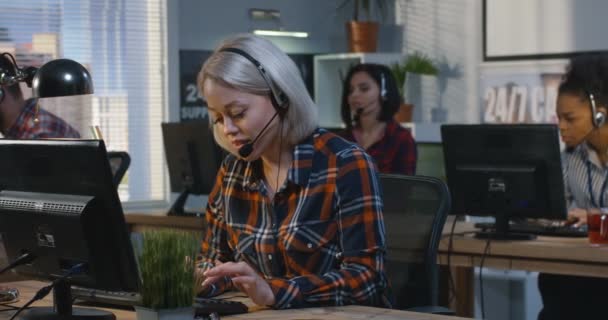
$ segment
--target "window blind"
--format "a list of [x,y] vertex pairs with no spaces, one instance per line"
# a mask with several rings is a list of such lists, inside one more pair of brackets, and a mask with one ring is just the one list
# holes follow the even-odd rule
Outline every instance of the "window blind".
[[[14,54],[19,66],[40,66],[47,61],[58,58],[70,58],[83,64],[91,73],[95,91],[94,95],[40,99],[40,106],[58,115],[80,131],[82,138],[92,138],[90,126],[99,125],[108,150],[127,151],[131,157],[131,165],[119,188],[119,194],[123,202],[138,203],[165,202],[165,169],[161,129],[160,125],[165,115],[165,89],[163,72],[166,61],[165,28],[165,2],[161,0],[0,0],[0,51]],[[24,92],[27,96],[32,91],[24,87]]]

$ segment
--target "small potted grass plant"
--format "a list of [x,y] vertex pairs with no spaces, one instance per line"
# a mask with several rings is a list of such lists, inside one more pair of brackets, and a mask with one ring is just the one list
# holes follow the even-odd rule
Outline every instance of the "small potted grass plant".
[[195,260],[200,242],[195,234],[189,232],[166,229],[143,232],[141,253],[138,260],[142,283],[141,288],[142,304],[136,307],[137,320],[156,320],[193,319],[194,315],[193,301],[194,293],[194,278]]

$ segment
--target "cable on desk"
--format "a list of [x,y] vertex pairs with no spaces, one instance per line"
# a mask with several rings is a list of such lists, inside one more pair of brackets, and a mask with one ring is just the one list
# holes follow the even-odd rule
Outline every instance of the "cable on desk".
[[447,253],[447,258],[448,280],[450,288],[448,299],[448,307],[452,302],[454,298],[458,301],[457,294],[451,268],[451,254],[453,250],[453,239],[455,228],[456,223],[460,216],[455,216],[450,230]]
[[0,313],[11,311],[14,311],[19,309],[20,308],[9,304],[0,304]]
[[486,319],[485,314],[484,298],[483,285],[483,280],[482,273],[485,259],[488,253],[489,253],[490,243],[491,238],[488,238],[481,258],[480,265],[479,275],[480,293],[480,302],[481,316],[482,320]]

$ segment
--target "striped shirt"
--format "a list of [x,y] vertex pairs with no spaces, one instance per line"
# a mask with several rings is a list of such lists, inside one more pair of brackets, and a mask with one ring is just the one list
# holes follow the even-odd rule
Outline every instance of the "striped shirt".
[[25,101],[25,106],[16,120],[3,134],[5,138],[14,139],[30,139],[53,138],[80,138],[80,134],[64,120],[52,113],[40,108],[37,116],[38,122],[33,121],[36,117],[35,112],[35,107],[38,103],[37,99],[29,99]]
[[[292,308],[319,305],[335,305],[358,304],[378,306],[390,306],[386,290],[388,286],[384,268],[385,256],[385,231],[383,222],[381,192],[373,161],[362,149],[323,129],[317,129],[313,134],[295,147],[292,166],[289,170],[286,182],[270,200],[262,175],[261,161],[247,162],[229,154],[219,171],[215,186],[210,194],[206,212],[207,231],[201,246],[202,260],[200,267],[207,268],[215,261],[245,261],[267,280],[275,296],[275,309]],[[226,278],[210,295],[218,294],[232,287]]]
[[[574,148],[572,151],[562,153],[563,172],[565,181],[566,197],[570,208],[595,208],[600,206],[600,201],[603,201],[604,206],[608,208],[608,192],[602,190],[602,186],[608,177],[608,169],[602,165],[595,151],[585,143],[583,143]],[[591,190],[589,190],[589,173],[588,168],[590,168],[591,174]],[[590,191],[594,196],[595,203],[592,203]]]

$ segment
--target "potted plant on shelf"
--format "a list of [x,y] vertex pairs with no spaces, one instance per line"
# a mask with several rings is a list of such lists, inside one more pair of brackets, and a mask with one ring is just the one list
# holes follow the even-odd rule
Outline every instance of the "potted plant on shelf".
[[377,47],[378,31],[379,27],[378,22],[372,20],[374,13],[382,19],[386,16],[386,9],[388,5],[388,0],[344,0],[336,9],[341,10],[348,5],[352,6],[353,11],[351,20],[346,23],[346,27],[349,44],[349,50],[352,52],[375,52]]
[[159,320],[190,319],[194,318],[194,308],[192,307],[194,295],[194,277],[195,259],[200,242],[197,236],[190,232],[165,229],[143,232],[141,253],[138,260],[142,284],[141,288],[142,304],[136,307],[137,320]]
[[419,52],[415,52],[403,59],[402,63],[395,63],[391,65],[391,70],[399,88],[402,101],[400,108],[395,116],[395,120],[399,122],[411,122],[414,105],[408,96],[408,80],[415,76],[424,75],[434,76],[438,75],[439,70],[435,61],[425,54]]

